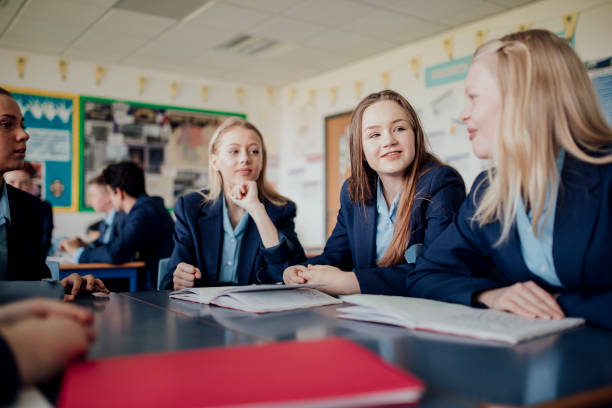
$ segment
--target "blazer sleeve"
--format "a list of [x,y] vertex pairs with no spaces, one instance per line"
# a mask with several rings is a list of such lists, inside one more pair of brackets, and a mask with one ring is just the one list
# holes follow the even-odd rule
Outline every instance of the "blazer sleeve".
[[583,292],[571,292],[562,294],[556,299],[567,317],[581,317],[585,319],[588,324],[603,327],[607,329],[612,329],[612,292],[591,293]]
[[436,237],[430,237],[431,242],[418,259],[414,268],[406,275],[406,295],[468,305],[472,305],[472,298],[475,293],[486,290],[502,287],[502,283],[488,276],[495,267],[494,260],[487,254],[488,242],[481,236],[479,224],[472,220],[476,208],[475,201],[475,194],[484,174],[474,182],[470,194],[460,207],[459,211],[445,229]]
[[[446,228],[450,223],[465,199],[465,187],[461,177],[453,168],[446,166],[442,166],[431,170],[437,173],[430,182],[423,200],[428,200],[425,206],[423,242],[416,245],[423,244],[422,252],[426,251],[434,241]],[[368,294],[405,295],[405,283],[407,274],[414,270],[414,263],[360,270],[355,271],[361,289],[361,293]]]
[[43,218],[43,233],[41,245],[45,251],[45,255],[51,247],[52,234],[54,226],[53,221],[53,216],[52,207],[50,203],[46,201],[41,201],[41,206]]
[[3,378],[0,382],[0,405],[4,406],[10,404],[14,400],[18,390],[20,389],[21,385],[20,377],[16,361],[11,349],[2,336],[0,336],[0,378]]
[[352,222],[351,218],[354,211],[362,211],[362,208],[352,202],[348,191],[348,181],[346,181],[341,190],[341,206],[337,216],[336,224],[330,236],[327,240],[322,254],[307,259],[307,264],[328,265],[332,265],[337,267],[342,270],[348,271],[352,270],[354,266],[349,235],[348,224]]
[[291,265],[306,261],[305,253],[295,231],[294,219],[296,215],[296,207],[294,203],[289,202],[282,208],[282,212],[275,224],[279,234],[280,244],[270,248],[265,248],[261,245],[260,250],[263,257],[263,262],[258,262],[256,273],[257,280],[261,283],[268,282],[282,282],[282,276],[284,269]]
[[[174,235],[173,233],[174,247],[168,265],[166,273],[163,278],[160,288],[165,289],[173,289],[173,273],[178,264],[182,262],[197,266],[195,243],[193,239],[193,233],[190,228],[189,224],[187,211],[185,208],[185,197],[180,197],[177,202],[174,208],[174,213],[176,218]],[[200,269],[206,267],[203,265],[199,265]]]
[[132,260],[137,252],[143,247],[143,244],[148,242],[159,234],[155,222],[151,222],[156,218],[153,209],[146,204],[142,205],[135,205],[130,212],[129,217],[119,235],[107,244],[91,248],[85,248],[79,259],[79,263],[98,262],[117,264],[128,262]]

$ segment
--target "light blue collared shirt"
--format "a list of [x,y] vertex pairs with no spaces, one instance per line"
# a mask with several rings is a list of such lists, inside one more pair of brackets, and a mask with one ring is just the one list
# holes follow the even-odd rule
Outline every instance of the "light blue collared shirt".
[[220,270],[219,273],[219,282],[231,282],[238,283],[237,270],[237,266],[240,255],[241,246],[245,231],[248,224],[249,216],[246,210],[235,229],[232,227],[225,198],[223,195],[223,243]]
[[[532,227],[532,212],[526,213],[525,207],[522,198],[519,201],[519,205],[517,211],[516,224],[520,242],[523,259],[526,265],[530,271],[552,285],[557,286],[563,286],[557,275],[554,264],[552,251],[553,246],[554,223],[556,208],[556,202],[550,202],[550,196],[551,188],[549,184],[547,191],[544,209],[551,207],[552,210],[549,216],[541,219],[537,236],[534,235]],[[561,175],[565,157],[565,152],[562,148],[557,158],[557,167]],[[558,189],[558,184],[552,188]]]
[[399,199],[400,193],[398,193],[392,202],[390,207],[388,207],[383,193],[382,182],[378,178],[377,185],[377,214],[378,212],[376,231],[376,260],[378,262],[385,252],[390,244],[394,233],[394,225],[397,214],[397,206]]
[[2,185],[1,188],[2,190],[0,198],[0,226],[5,224],[10,227],[10,220],[11,222],[10,214],[10,210],[7,192],[6,182],[3,180],[1,181]]
[[112,227],[116,213],[116,210],[113,208],[105,217],[103,221],[106,224],[106,228],[104,232],[104,236],[102,236],[100,241],[104,244],[106,244],[110,242],[111,235],[112,231]]

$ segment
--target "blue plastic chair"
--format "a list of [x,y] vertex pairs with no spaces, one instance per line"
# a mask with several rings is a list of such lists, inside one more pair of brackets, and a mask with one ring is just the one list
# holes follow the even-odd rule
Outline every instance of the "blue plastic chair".
[[46,264],[49,269],[50,270],[52,279],[57,280],[59,280],[60,274],[60,270],[59,263],[55,261],[51,261],[47,260]]
[[157,283],[157,290],[161,290],[160,289],[161,282],[167,271],[167,269],[170,258],[163,258],[159,260],[158,270]]

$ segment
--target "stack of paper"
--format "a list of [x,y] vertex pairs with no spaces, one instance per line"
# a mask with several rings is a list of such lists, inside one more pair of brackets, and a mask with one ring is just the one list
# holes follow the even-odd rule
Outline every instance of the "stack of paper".
[[318,284],[302,285],[259,285],[191,288],[178,290],[170,293],[171,298],[206,304],[212,304],[223,307],[255,313],[260,313],[307,308],[326,305],[342,303],[342,301],[312,288],[323,286]]
[[[338,337],[323,340],[304,342],[286,342],[257,346],[247,346],[121,357],[75,363],[66,370],[58,400],[58,407],[131,407],[136,406],[159,407],[317,407],[370,407],[384,405],[402,406],[418,401],[424,387],[422,382],[411,374],[391,366],[370,351],[350,341]],[[92,387],[99,390],[108,392],[92,392]]]
[[394,296],[372,295],[349,295],[341,297],[344,301],[358,305],[345,308],[338,309],[338,317],[348,319],[390,324],[414,329],[425,330],[481,339],[498,341],[515,344],[525,340],[554,333],[584,324],[584,319],[576,318],[567,318],[556,320],[535,319],[522,317],[513,314],[487,309],[480,309],[461,305],[416,298]]

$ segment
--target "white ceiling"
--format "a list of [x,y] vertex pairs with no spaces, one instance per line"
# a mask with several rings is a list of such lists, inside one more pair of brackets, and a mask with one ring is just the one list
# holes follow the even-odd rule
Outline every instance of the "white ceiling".
[[[0,0],[0,47],[25,50],[100,63],[113,63],[260,85],[278,86],[309,77],[417,40],[530,2],[535,0],[135,0]],[[258,53],[250,54],[239,53],[240,47],[220,49],[221,45],[237,39],[240,35],[252,37],[252,41],[269,47]]]

